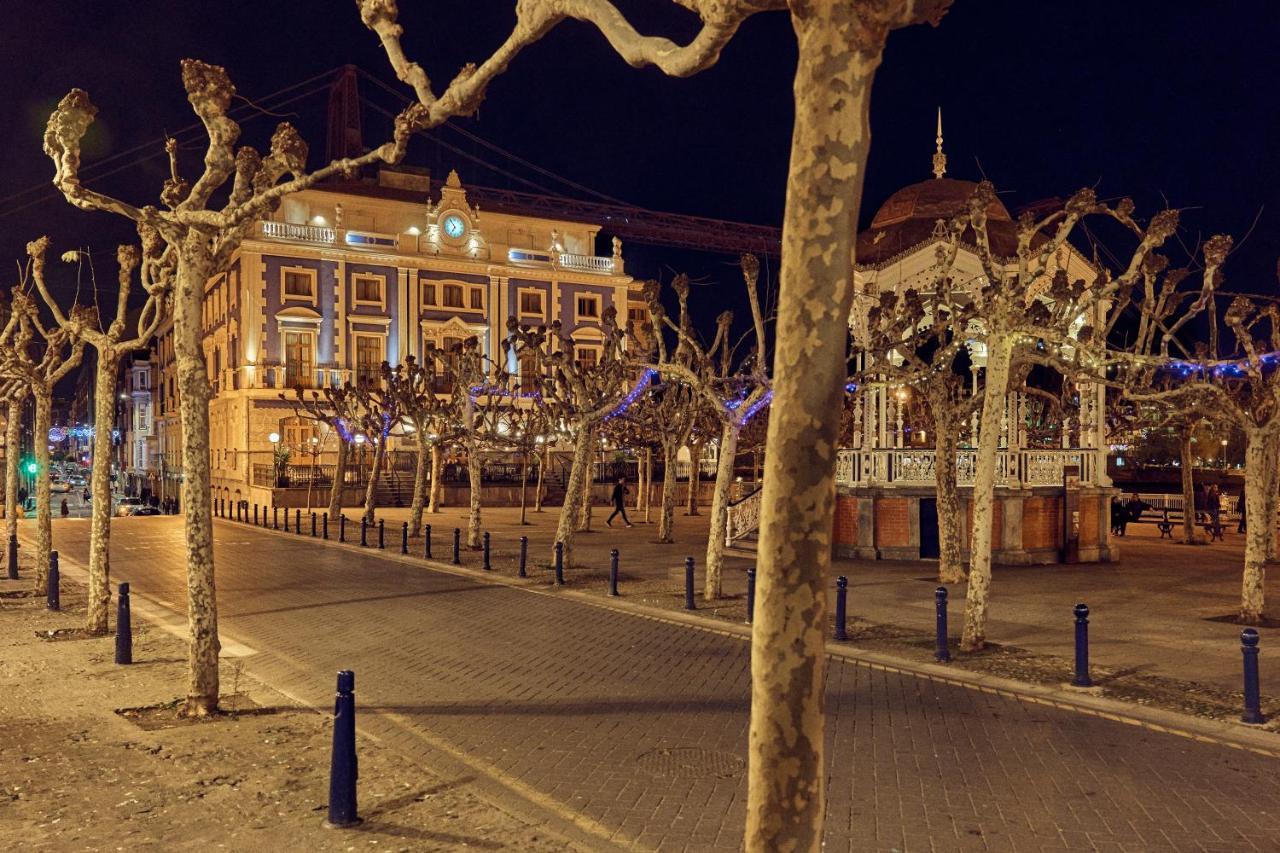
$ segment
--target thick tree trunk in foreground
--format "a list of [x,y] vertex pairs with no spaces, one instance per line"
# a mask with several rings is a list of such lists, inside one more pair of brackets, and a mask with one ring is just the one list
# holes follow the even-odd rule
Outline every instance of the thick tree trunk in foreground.
[[23,511],[18,500],[21,479],[20,470],[21,461],[19,451],[23,396],[8,401],[6,409],[7,420],[6,425],[5,504],[6,532],[5,547],[8,548],[8,543],[16,541],[19,515]]
[[1263,519],[1267,522],[1263,525],[1266,544],[1265,552],[1267,560],[1274,560],[1277,556],[1277,529],[1276,522],[1278,491],[1280,487],[1280,431],[1267,440],[1267,454],[1265,458],[1266,474],[1263,480],[1264,493]]
[[846,345],[852,297],[852,258],[869,138],[868,109],[872,79],[882,51],[885,32],[868,27],[858,16],[868,12],[860,2],[794,3],[792,17],[800,49],[794,86],[796,111],[784,221],[772,406],[769,424],[758,567],[759,584],[752,644],[752,689],[746,843],[747,851],[817,851],[821,847],[825,799],[823,762],[826,606],[835,498],[834,472],[839,421],[846,374]]
[[[218,711],[220,642],[218,636],[212,528],[209,439],[210,430],[209,403],[211,393],[201,341],[202,301],[204,286],[211,272],[211,263],[206,255],[195,259],[180,257],[174,296],[174,342],[181,425],[183,477],[180,494],[184,512],[187,561],[189,642],[188,696],[181,712],[185,716],[204,716]],[[201,240],[199,232],[193,232],[187,243]],[[182,254],[193,253],[188,245]]]
[[386,451],[386,442],[383,438],[376,445],[368,482],[366,486],[366,493],[362,517],[367,524],[371,525],[375,523],[376,495],[376,486],[383,469]]
[[482,491],[480,455],[475,447],[470,447],[466,450],[468,454],[469,506],[467,536],[467,546],[472,549],[477,549],[481,547],[481,497]]
[[333,482],[331,486],[328,508],[327,512],[330,519],[336,521],[342,511],[346,472],[349,458],[349,447],[344,439],[339,434]]
[[36,596],[46,596],[52,544],[51,517],[51,495],[49,433],[51,426],[52,389],[36,385],[31,388],[35,402],[35,410],[33,432],[34,456],[37,466],[35,485],[37,540],[34,557],[35,576],[34,580]]
[[[580,427],[575,441],[573,460],[565,495],[558,522],[555,540],[563,544],[563,560],[566,567],[572,566],[573,542],[578,525],[577,515],[581,508],[583,491],[585,486],[592,448],[592,440],[591,431],[585,427]],[[554,565],[554,542],[551,561]]]
[[431,446],[431,469],[430,496],[428,512],[438,514],[443,506],[443,494],[444,486],[442,472],[443,452],[438,442]]
[[1197,539],[1195,531],[1195,506],[1194,463],[1191,450],[1191,427],[1186,427],[1181,437],[1180,448],[1180,467],[1183,509],[1183,544],[1197,544]]
[[1011,360],[1012,342],[994,335],[989,341],[973,493],[970,565],[961,649],[970,652],[982,649],[985,643],[985,631],[990,590],[994,507],[994,495],[1002,414],[1004,410]]
[[677,486],[676,475],[676,463],[677,448],[670,443],[663,445],[664,477],[661,499],[659,525],[656,541],[660,543],[670,543],[674,542],[673,531],[673,520]]
[[110,526],[112,509],[110,471],[111,447],[111,429],[103,427],[113,423],[119,358],[112,350],[98,349],[95,382],[93,465],[91,476],[91,528],[89,562],[89,584],[85,631],[94,634],[106,634],[108,627],[111,597],[109,559]]
[[709,534],[705,562],[704,598],[711,600],[719,598],[722,594],[722,576],[730,492],[732,486],[738,439],[738,428],[731,423],[725,423],[722,428],[716,477],[712,500]]
[[1262,620],[1265,602],[1264,595],[1265,567],[1267,558],[1268,528],[1275,523],[1267,517],[1267,491],[1270,480],[1267,464],[1269,436],[1258,429],[1246,430],[1245,468],[1246,534],[1241,600],[1239,619],[1246,624],[1259,624]]
[[935,471],[937,518],[940,550],[938,579],[941,584],[962,583],[965,578],[962,554],[962,527],[961,506],[958,493],[956,463],[959,446],[958,433],[949,419],[935,416]]
[[415,537],[420,536],[427,491],[430,487],[429,479],[430,469],[430,456],[431,450],[422,430],[418,430],[418,451],[415,469],[414,482],[414,487],[410,510],[410,536]]
[[542,454],[538,456],[538,465],[536,485],[534,500],[535,500],[534,511],[539,513],[543,511],[544,487],[544,481],[545,471],[550,455],[550,450],[548,448],[543,450]]
[[577,531],[588,533],[591,529],[594,485],[595,481],[596,461],[594,452],[595,436],[592,435],[592,445],[593,451],[588,458],[584,488],[582,494],[582,501],[578,511],[578,522]]

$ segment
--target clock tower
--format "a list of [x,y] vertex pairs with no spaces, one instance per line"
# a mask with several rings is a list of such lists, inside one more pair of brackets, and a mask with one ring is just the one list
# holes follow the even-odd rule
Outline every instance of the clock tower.
[[489,254],[487,244],[480,232],[478,209],[469,204],[456,170],[451,170],[445,183],[441,188],[440,200],[434,204],[428,203],[427,214],[427,243],[436,254],[455,255],[479,259],[487,259]]

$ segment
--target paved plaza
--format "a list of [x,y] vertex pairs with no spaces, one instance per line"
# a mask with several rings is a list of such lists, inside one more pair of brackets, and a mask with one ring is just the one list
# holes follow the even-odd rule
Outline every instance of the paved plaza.
[[[580,840],[586,849],[737,850],[745,815],[745,760],[749,694],[749,643],[733,633],[636,614],[556,591],[539,579],[523,589],[402,562],[392,553],[363,552],[217,522],[219,612],[228,652],[243,655],[250,674],[319,708],[331,704],[334,670],[355,669],[361,728],[427,765],[456,761]],[[912,674],[833,657],[828,679],[829,850],[1274,850],[1280,833],[1280,779],[1278,759]],[[185,598],[180,518],[127,518],[113,526],[113,579],[131,581],[136,597],[179,618]],[[584,563],[619,546],[633,572],[654,530],[639,527],[584,536]],[[87,523],[55,522],[55,544],[72,563],[87,558]],[[1000,607],[1022,595],[1007,578],[1049,576],[996,570]],[[498,510],[485,515],[496,544],[518,535]],[[663,572],[681,562],[688,545],[669,546],[670,560],[648,560]],[[677,534],[693,541],[697,525],[681,518]],[[510,552],[503,543],[494,557],[510,575]],[[932,589],[908,578],[881,586]],[[866,600],[872,581],[862,576],[854,584]],[[901,570],[881,564],[874,575]]]

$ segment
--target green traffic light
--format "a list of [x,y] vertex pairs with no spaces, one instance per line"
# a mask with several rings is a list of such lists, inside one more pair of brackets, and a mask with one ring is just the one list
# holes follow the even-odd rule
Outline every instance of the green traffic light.
[[37,473],[38,469],[38,464],[33,461],[26,464],[28,465],[26,467],[28,473],[33,475]]

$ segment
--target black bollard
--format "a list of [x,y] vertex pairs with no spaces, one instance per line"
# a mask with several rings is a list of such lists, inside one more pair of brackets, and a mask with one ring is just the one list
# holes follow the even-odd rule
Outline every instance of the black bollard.
[[563,558],[563,542],[555,542],[554,551],[555,556],[554,559],[555,583],[558,585],[564,585]]
[[754,567],[746,569],[747,585],[747,622],[752,624],[754,616],[756,585],[756,571]]
[[16,534],[9,537],[8,552],[8,579],[15,580],[19,579],[18,564],[18,551],[19,547]]
[[289,533],[289,523],[290,517],[286,507],[284,514],[284,532]]
[[355,716],[354,673],[348,669],[338,672],[335,702],[333,742],[331,760],[329,807],[327,825],[332,828],[343,828],[355,825],[361,822],[357,812],[357,793],[358,763],[355,740]]
[[297,536],[302,534],[301,521],[301,509],[295,509],[295,517],[294,532]]
[[936,645],[934,657],[938,662],[949,662],[951,658],[948,645],[948,590],[940,585],[935,591],[936,625]]
[[1075,623],[1075,674],[1071,684],[1080,687],[1091,687],[1092,683],[1089,673],[1088,640],[1088,625],[1089,609],[1085,603],[1079,603],[1074,607]]
[[837,589],[836,593],[834,639],[838,641],[847,641],[846,624],[847,602],[847,590],[848,582],[846,576],[838,576],[836,583]]
[[119,583],[116,630],[115,659],[115,664],[132,664],[132,643],[129,583]]
[[527,572],[526,568],[528,539],[527,536],[520,536],[520,545],[518,571],[518,576],[522,578],[527,577]]
[[460,540],[461,532],[459,528],[455,528],[453,535],[452,562],[455,565],[460,565]]
[[310,516],[311,526],[310,534],[313,538],[317,536],[317,526],[318,514],[315,512],[311,512]]
[[484,531],[482,539],[483,545],[483,561],[482,566],[483,570],[487,571],[491,570],[491,558],[490,535],[489,531]]
[[[279,530],[278,507],[273,505],[272,510],[272,516],[273,522],[272,526],[274,530]],[[287,521],[287,514],[286,516],[286,523]]]
[[385,549],[385,537],[384,522],[385,520],[380,518],[378,521],[378,549]]
[[339,519],[339,542],[345,543],[345,525],[346,523],[345,514],[340,514]]
[[329,537],[329,515],[326,511],[322,516],[322,538],[327,541]]
[[424,559],[432,559],[432,525],[426,524],[424,527]]
[[1259,662],[1259,634],[1254,628],[1245,628],[1241,635],[1244,675],[1244,712],[1241,717],[1242,722],[1250,724],[1260,724],[1265,722],[1260,705]]
[[409,531],[407,521],[402,524],[401,551],[402,555],[408,555],[408,535]]
[[684,570],[685,578],[685,609],[690,610],[696,609],[694,597],[694,558],[691,556],[685,558]]
[[362,515],[360,526],[360,547],[367,547],[367,518]]
[[259,525],[259,509],[258,505],[254,502],[253,509],[253,523],[255,527]]
[[47,592],[46,601],[48,610],[55,611],[60,611],[60,585],[59,552],[55,550],[50,550],[50,564],[47,585]]
[[619,595],[618,588],[619,555],[619,550],[615,548],[610,550],[609,595],[616,597]]

